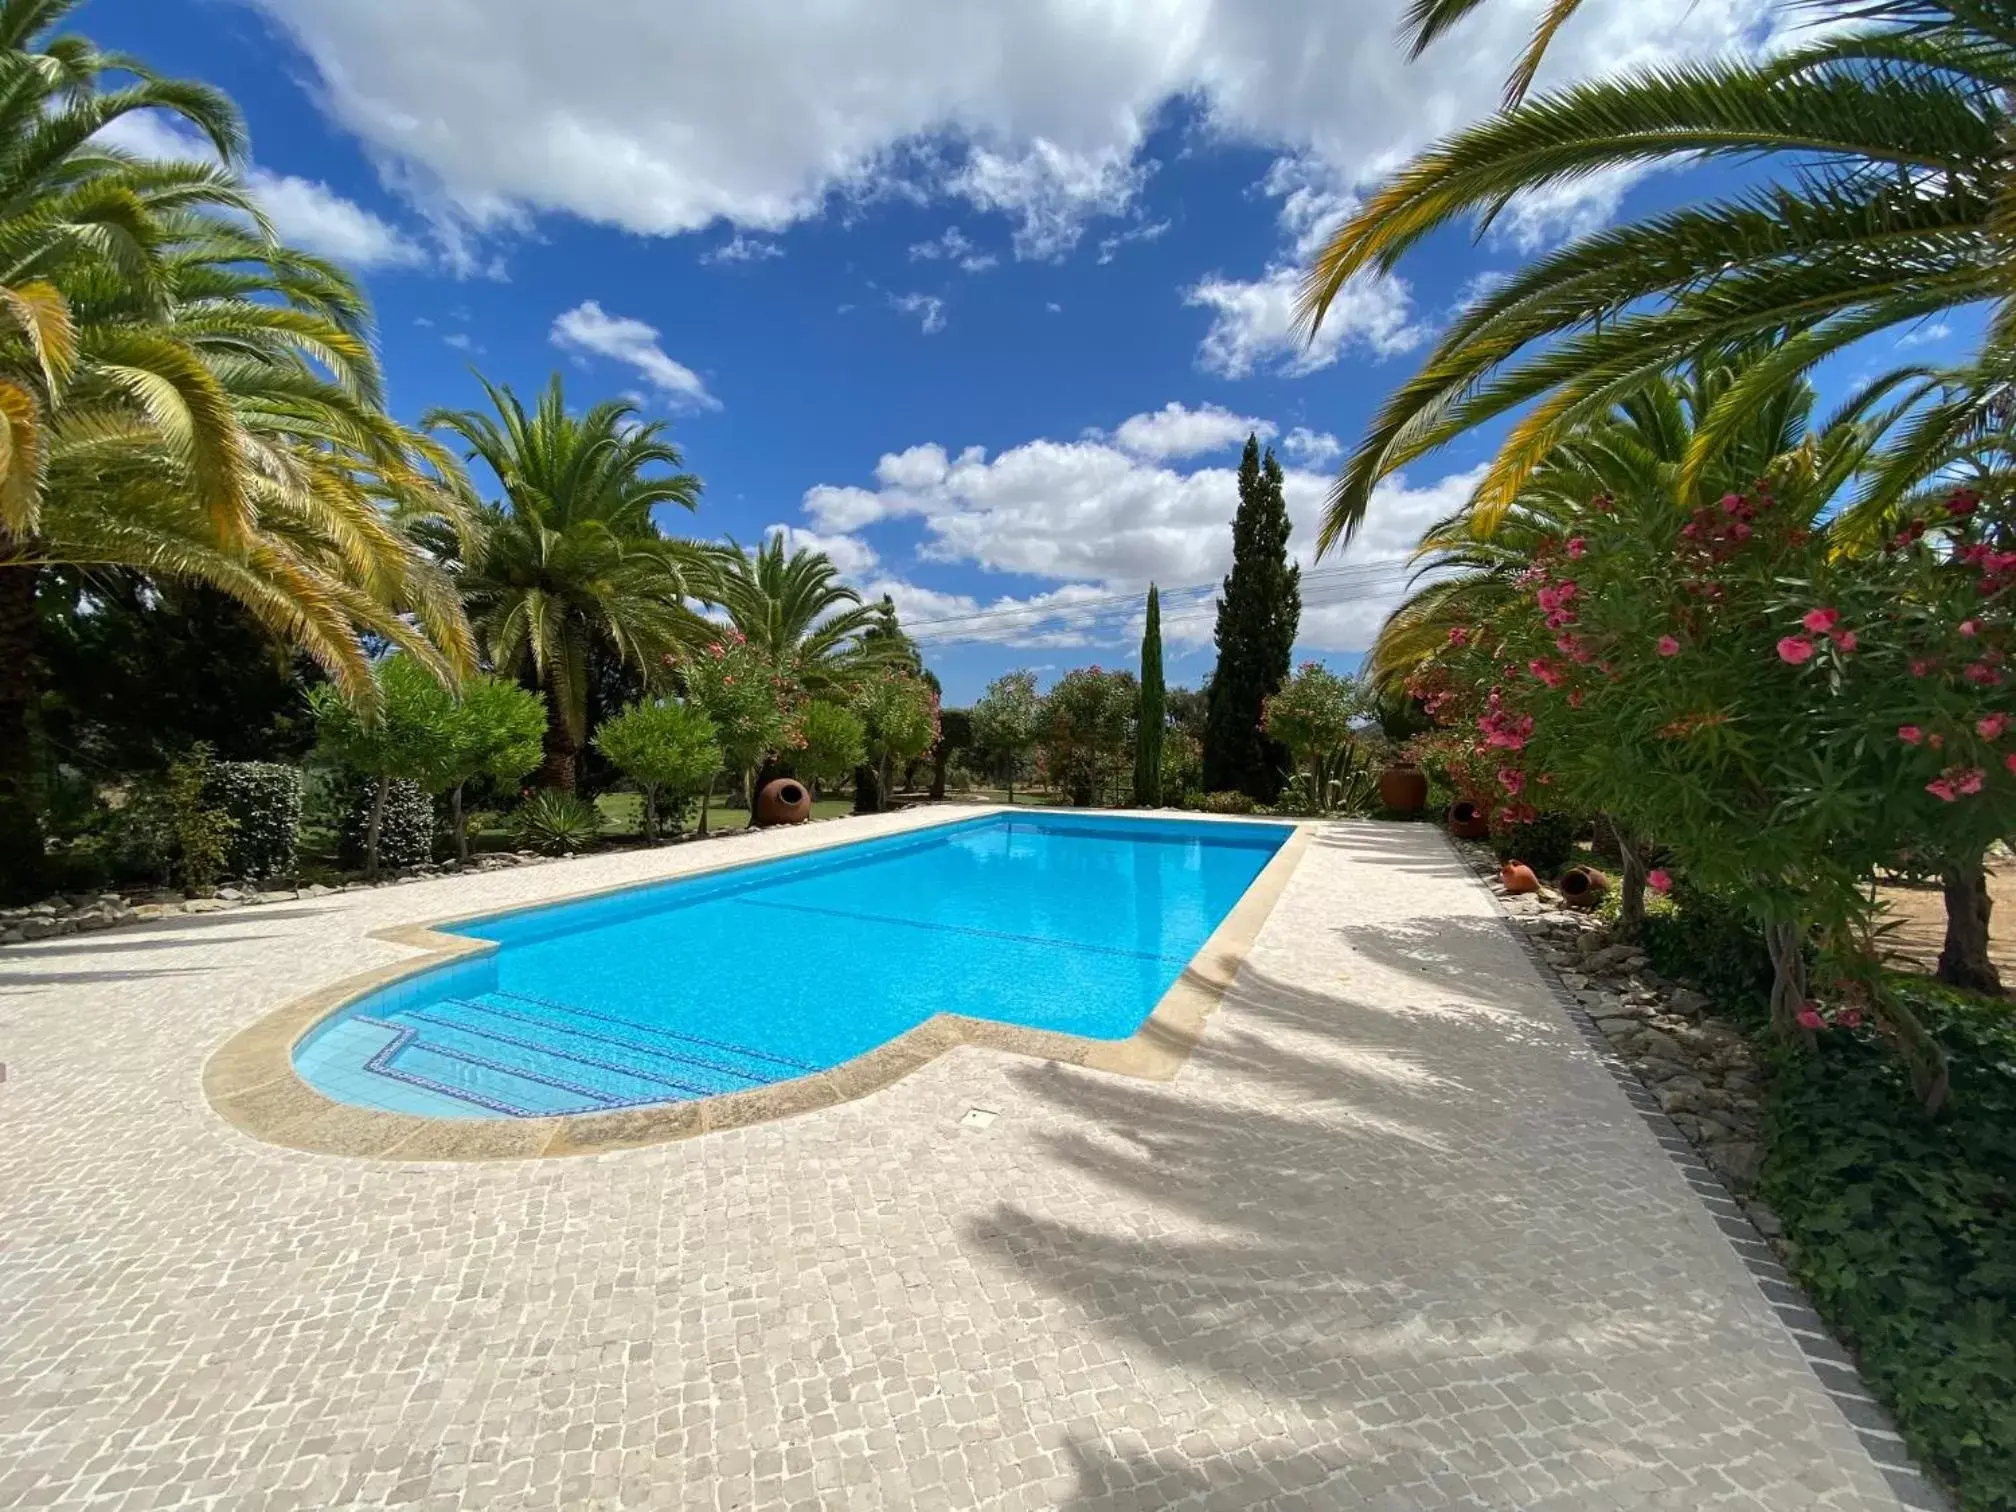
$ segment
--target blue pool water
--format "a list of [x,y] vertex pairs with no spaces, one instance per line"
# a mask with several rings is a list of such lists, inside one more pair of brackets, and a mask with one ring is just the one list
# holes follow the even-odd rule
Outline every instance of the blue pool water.
[[780,1081],[842,1063],[943,1012],[1114,1040],[1132,1034],[1290,833],[1289,825],[1061,816],[994,816],[573,902],[462,922],[452,932],[496,942],[498,950],[401,981],[347,1007],[312,1030],[294,1051],[299,1074],[327,1095],[356,1105],[448,1117],[549,1116],[688,1099]]

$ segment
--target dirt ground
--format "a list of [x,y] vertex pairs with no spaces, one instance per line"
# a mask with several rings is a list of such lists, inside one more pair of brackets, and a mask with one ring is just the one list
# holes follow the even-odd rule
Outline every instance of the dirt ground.
[[[1944,904],[1941,889],[1935,884],[1923,886],[1891,886],[1878,890],[1889,914],[1902,925],[1892,938],[1892,952],[1899,960],[1929,971],[1935,966],[1944,936]],[[2004,861],[1989,869],[1989,885],[1993,908],[1990,923],[1990,953],[2006,984],[2016,986],[2016,861]]]

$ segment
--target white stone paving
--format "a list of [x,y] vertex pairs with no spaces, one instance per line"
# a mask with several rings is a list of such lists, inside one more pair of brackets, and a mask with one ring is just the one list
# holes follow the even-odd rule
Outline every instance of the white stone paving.
[[[830,837],[824,827],[200,916],[0,952],[0,1507],[833,1508],[1894,1508],[1898,1503],[1699,1201],[1550,996],[1482,890],[1428,827],[1351,824],[1319,832],[1190,1064],[1173,1084],[1132,1080],[965,1046],[867,1099],[776,1123],[595,1158],[457,1166],[358,1161],[271,1148],[224,1125],[199,1090],[204,1058],[230,1034],[292,997],[407,953],[366,930],[554,896]],[[934,820],[915,813],[847,823],[851,837]],[[999,1112],[984,1130],[960,1125],[973,1106]]]

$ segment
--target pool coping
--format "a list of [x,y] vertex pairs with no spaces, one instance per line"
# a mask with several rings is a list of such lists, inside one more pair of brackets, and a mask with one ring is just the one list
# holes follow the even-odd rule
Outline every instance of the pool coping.
[[[519,910],[470,911],[368,931],[366,937],[413,947],[421,954],[385,967],[347,977],[266,1014],[219,1046],[203,1067],[205,1101],[229,1125],[263,1142],[306,1153],[413,1161],[469,1161],[593,1155],[666,1143],[831,1107],[878,1091],[961,1045],[974,1045],[1146,1080],[1174,1079],[1199,1041],[1309,844],[1312,823],[1298,822],[1133,1035],[1121,1040],[1105,1040],[942,1013],[861,1055],[819,1072],[749,1090],[645,1107],[542,1118],[449,1119],[371,1109],[335,1101],[308,1084],[294,1068],[293,1049],[319,1022],[372,991],[454,961],[496,951],[497,943],[445,932],[448,926]],[[523,904],[523,908],[549,907],[737,870],[860,842],[858,834],[768,857],[730,859],[663,877],[587,889]],[[970,822],[991,812],[1212,821],[1183,811],[1004,808],[947,812],[943,824]],[[903,833],[922,833],[940,826],[925,823]]]

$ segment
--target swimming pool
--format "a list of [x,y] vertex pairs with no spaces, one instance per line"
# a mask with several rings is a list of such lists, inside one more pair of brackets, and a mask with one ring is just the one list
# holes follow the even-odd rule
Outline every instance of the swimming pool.
[[837,1066],[943,1012],[1109,1040],[1131,1036],[1292,831],[1287,824],[1044,815],[996,815],[442,927],[498,947],[384,987],[324,1020],[295,1047],[295,1070],[326,1097],[369,1108],[449,1118],[545,1117],[643,1106],[742,1091]]

